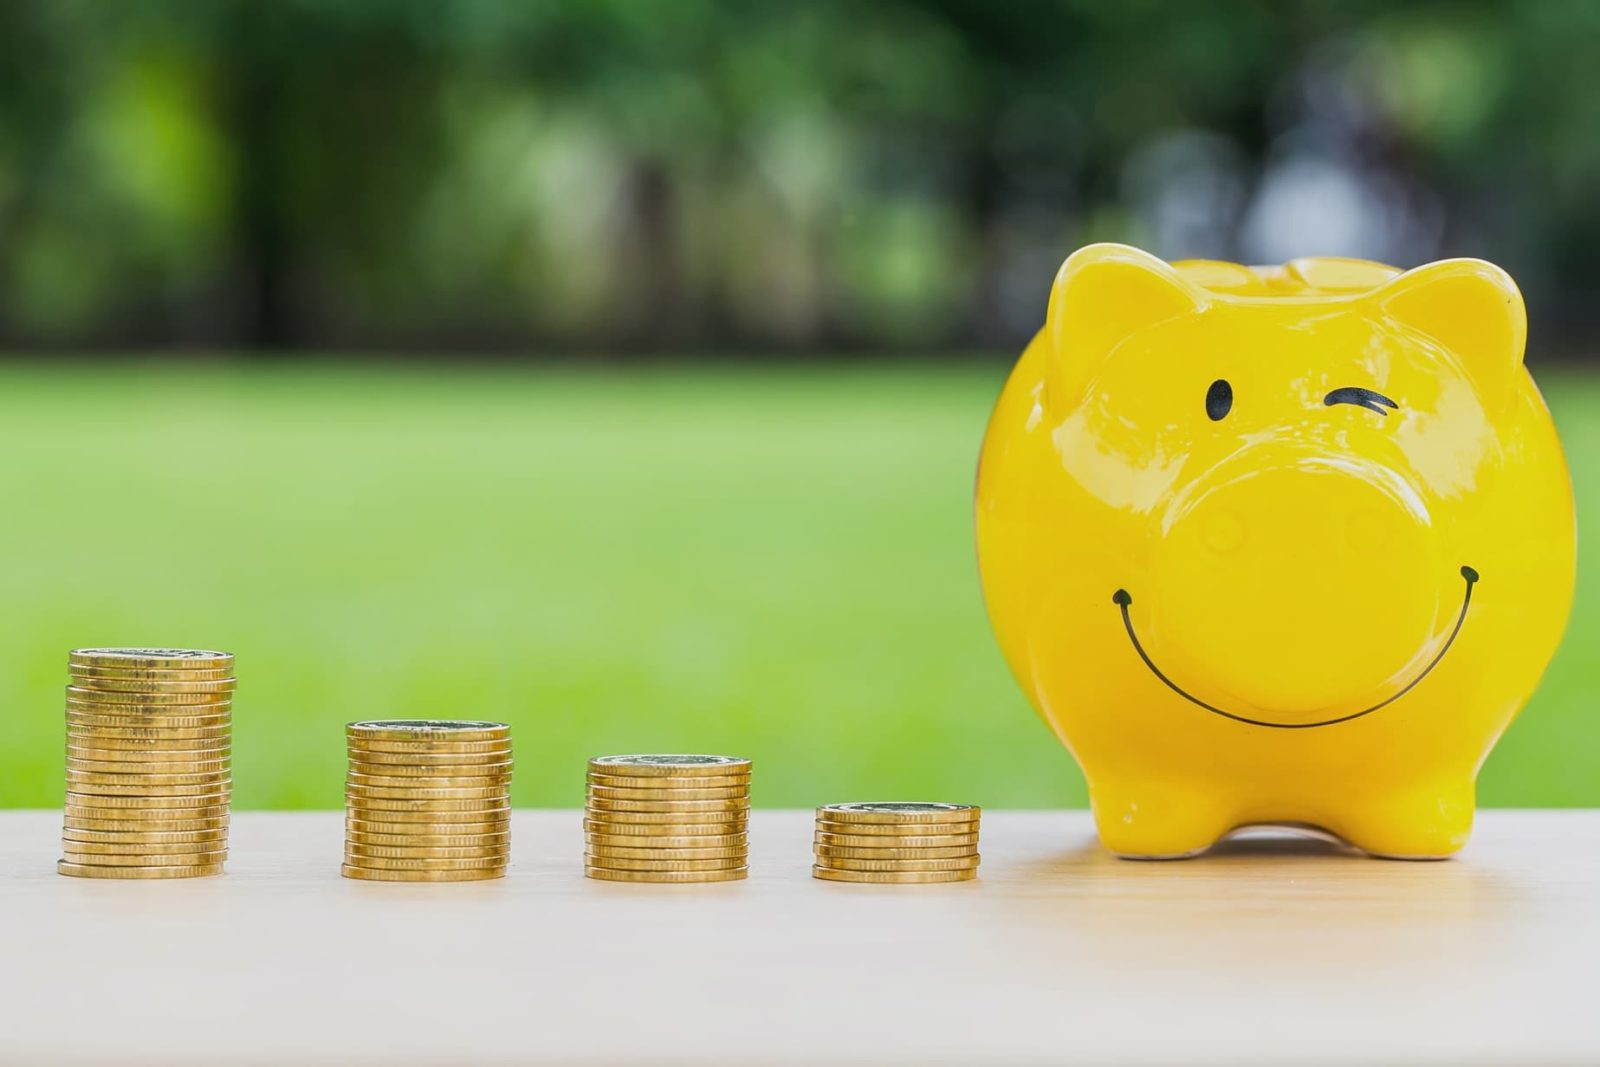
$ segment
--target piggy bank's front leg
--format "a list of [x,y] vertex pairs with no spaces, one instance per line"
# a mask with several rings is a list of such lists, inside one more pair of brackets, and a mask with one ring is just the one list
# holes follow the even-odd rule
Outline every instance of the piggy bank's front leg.
[[1470,835],[1475,811],[1475,788],[1470,778],[1461,781],[1416,785],[1353,800],[1325,820],[1326,827],[1353,846],[1375,856],[1398,859],[1439,859],[1448,857],[1464,846]]
[[1234,827],[1234,813],[1216,800],[1215,790],[1173,782],[1148,780],[1136,782],[1091,782],[1090,792],[1091,805],[1101,841],[1108,850],[1125,859],[1178,859],[1197,855],[1212,846]]

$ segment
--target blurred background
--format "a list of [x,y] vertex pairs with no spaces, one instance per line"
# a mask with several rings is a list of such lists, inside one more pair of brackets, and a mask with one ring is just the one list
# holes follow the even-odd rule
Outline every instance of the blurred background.
[[[1011,361],[1041,321],[1050,276],[1066,253],[1089,240],[1126,240],[1161,254],[1275,262],[1306,254],[1360,255],[1406,266],[1447,255],[1482,255],[1512,271],[1532,314],[1530,357],[1570,451],[1582,525],[1600,521],[1600,62],[1600,2],[1105,2],[503,0],[6,1],[0,4],[0,474],[5,730],[0,733],[0,804],[48,806],[60,801],[60,691],[68,647],[105,643],[222,646],[240,655],[235,794],[240,807],[339,805],[345,720],[400,715],[503,717],[517,728],[520,805],[576,805],[586,755],[623,750],[731,750],[759,759],[757,803],[786,806],[874,796],[929,796],[1009,807],[1083,803],[1082,780],[1010,682],[986,629],[972,560],[969,493],[981,427]],[[1570,636],[1537,697],[1486,767],[1481,796],[1490,805],[1600,805],[1600,592],[1586,545]]]

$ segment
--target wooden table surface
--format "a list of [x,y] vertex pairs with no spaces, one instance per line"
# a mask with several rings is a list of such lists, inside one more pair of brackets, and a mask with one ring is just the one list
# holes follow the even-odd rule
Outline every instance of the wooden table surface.
[[17,1064],[418,1063],[830,1063],[1290,1062],[1600,1063],[1600,812],[1484,812],[1470,847],[1454,862],[1414,863],[1367,860],[1317,842],[1280,838],[1235,840],[1203,859],[1169,863],[1120,862],[1099,850],[1085,813],[986,813],[980,880],[948,886],[881,887],[828,884],[809,878],[810,812],[756,812],[752,821],[752,877],[745,883],[702,886],[622,886],[583,879],[578,813],[529,811],[516,814],[514,865],[504,881],[423,886],[357,883],[338,877],[342,824],[338,813],[238,813],[228,875],[186,882],[90,882],[55,875],[60,817],[56,812],[0,813],[0,1061]]

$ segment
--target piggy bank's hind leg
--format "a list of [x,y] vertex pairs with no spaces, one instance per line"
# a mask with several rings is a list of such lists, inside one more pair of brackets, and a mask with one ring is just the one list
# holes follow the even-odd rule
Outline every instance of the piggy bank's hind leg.
[[1470,779],[1463,782],[1412,787],[1355,799],[1325,820],[1324,825],[1354,847],[1378,857],[1397,859],[1443,859],[1457,852],[1469,838],[1475,813],[1475,787]]
[[1169,782],[1091,784],[1091,804],[1101,842],[1110,851],[1125,859],[1182,859],[1202,853],[1226,835],[1234,826],[1234,812],[1217,802],[1214,791]]

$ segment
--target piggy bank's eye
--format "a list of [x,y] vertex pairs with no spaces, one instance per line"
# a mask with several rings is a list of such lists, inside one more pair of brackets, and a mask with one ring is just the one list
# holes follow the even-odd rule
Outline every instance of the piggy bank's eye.
[[1213,421],[1219,421],[1226,417],[1231,409],[1233,401],[1233,391],[1229,382],[1224,379],[1218,379],[1211,384],[1206,394],[1205,401],[1205,406],[1208,417]]

